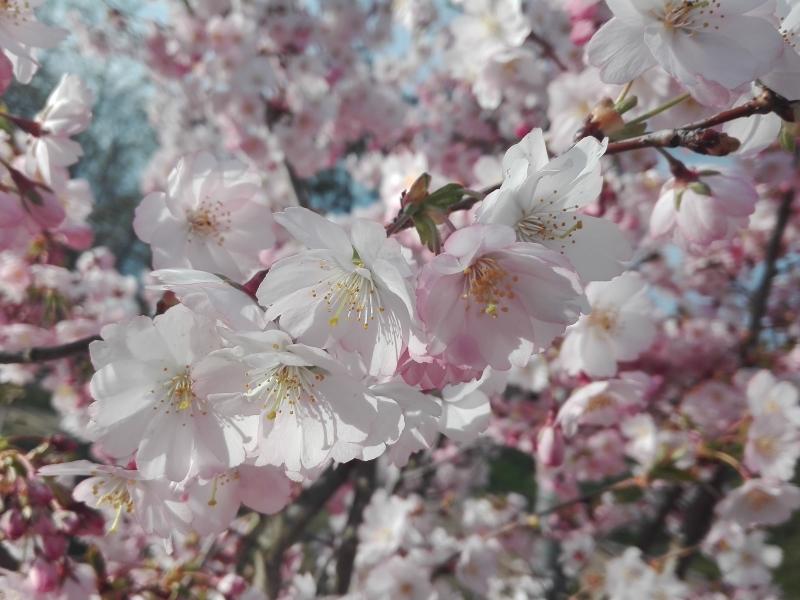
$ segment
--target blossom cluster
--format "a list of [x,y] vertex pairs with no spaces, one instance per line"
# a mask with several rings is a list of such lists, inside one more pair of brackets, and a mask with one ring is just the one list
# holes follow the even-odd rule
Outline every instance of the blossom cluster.
[[[126,40],[117,23],[81,37],[84,49],[141,61],[154,91],[149,115],[159,137],[131,228],[150,251],[153,266],[138,278],[118,272],[111,252],[92,243],[90,185],[69,172],[84,154],[77,137],[91,126],[92,92],[76,75],[64,75],[36,116],[1,113],[0,382],[16,408],[34,388],[48,392],[67,437],[5,434],[0,439],[0,589],[37,598],[420,598],[772,598],[781,594],[772,572],[782,564],[783,550],[768,539],[769,528],[789,523],[800,506],[800,489],[793,482],[800,453],[800,379],[797,216],[800,7],[785,0],[538,0],[406,0],[390,3],[192,0],[170,3],[167,22]],[[48,48],[67,33],[37,21],[35,1],[0,3],[0,85],[31,81],[37,48]],[[313,204],[315,178],[334,169],[377,196],[377,202],[329,215]]]

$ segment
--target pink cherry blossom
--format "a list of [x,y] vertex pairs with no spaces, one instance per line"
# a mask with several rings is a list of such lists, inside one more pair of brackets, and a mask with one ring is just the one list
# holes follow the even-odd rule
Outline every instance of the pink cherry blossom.
[[235,161],[221,162],[206,152],[182,159],[171,173],[167,191],[148,194],[137,208],[134,228],[139,238],[153,246],[153,265],[156,269],[177,267],[199,269],[226,276],[237,282],[244,282],[260,268],[258,252],[270,247],[274,240],[272,215],[264,199],[257,175]]
[[585,305],[576,276],[567,261],[558,254],[540,245],[527,242],[517,242],[514,230],[503,225],[474,225],[457,231],[446,240],[443,252],[424,267],[420,275],[417,297],[419,314],[434,341],[428,352],[446,355],[448,362],[479,369],[487,365],[500,369],[510,369],[509,356],[519,348],[541,349],[546,346],[570,324],[574,322]]

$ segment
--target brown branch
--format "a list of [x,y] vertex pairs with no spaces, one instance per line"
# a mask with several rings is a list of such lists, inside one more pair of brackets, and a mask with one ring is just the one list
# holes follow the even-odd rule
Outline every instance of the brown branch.
[[[751,299],[751,304],[748,333],[740,348],[740,356],[746,365],[750,354],[757,342],[762,328],[762,321],[766,312],[773,280],[777,272],[776,265],[781,249],[783,236],[792,212],[792,205],[796,192],[793,188],[785,194],[777,215],[775,225],[767,246],[764,275]],[[685,516],[681,534],[683,547],[693,548],[705,538],[712,525],[714,509],[722,494],[722,490],[732,471],[725,465],[721,465],[716,468],[709,484],[695,487],[693,496],[685,509]],[[680,577],[684,577],[696,555],[696,551],[692,551],[681,558],[676,571]]]
[[776,224],[766,250],[764,273],[760,284],[751,300],[750,307],[748,333],[741,347],[741,355],[746,360],[751,351],[756,344],[763,328],[763,319],[767,311],[768,301],[771,291],[774,278],[777,273],[777,261],[780,255],[783,235],[792,214],[792,205],[797,191],[791,188],[784,196],[777,213]]
[[317,516],[331,498],[346,481],[357,463],[352,461],[340,465],[336,468],[330,468],[322,474],[312,486],[303,491],[295,502],[287,508],[284,515],[285,521],[279,536],[270,550],[266,560],[266,569],[268,593],[271,598],[277,598],[282,587],[281,568],[283,564],[285,552],[300,539],[313,519]]
[[609,143],[606,154],[611,155],[632,150],[647,148],[669,148],[684,147],[699,153],[718,156],[729,154],[739,148],[735,139],[711,128],[734,120],[760,114],[768,114],[774,112],[786,120],[793,120],[793,113],[789,102],[765,87],[759,96],[740,106],[719,113],[709,118],[674,129],[662,130],[627,140]]
[[369,461],[361,464],[356,472],[355,491],[353,501],[348,516],[347,524],[343,536],[343,540],[339,548],[336,566],[336,593],[340,595],[348,594],[358,545],[358,530],[363,520],[364,511],[369,503],[375,489],[376,481],[376,466],[375,461]]
[[0,364],[31,363],[35,363],[42,362],[64,358],[87,351],[90,343],[101,339],[99,335],[94,335],[61,345],[46,347],[34,347],[15,352],[4,352],[0,351]]

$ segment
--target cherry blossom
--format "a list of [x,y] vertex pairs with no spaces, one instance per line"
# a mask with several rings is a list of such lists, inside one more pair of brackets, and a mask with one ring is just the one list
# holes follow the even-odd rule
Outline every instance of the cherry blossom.
[[167,192],[155,192],[146,196],[137,208],[134,228],[138,236],[153,247],[153,265],[156,269],[178,267],[200,269],[226,276],[238,282],[244,282],[260,267],[258,252],[270,248],[274,239],[272,213],[263,197],[257,175],[235,162],[220,162],[207,152],[183,158],[171,173]]
[[779,34],[768,21],[749,12],[764,4],[764,0],[751,0],[733,3],[714,0],[710,2],[659,0],[647,3],[639,3],[632,0],[614,0],[608,3],[615,16],[600,29],[587,46],[589,63],[601,69],[601,78],[610,83],[627,83],[657,64],[678,79],[702,101],[723,104],[727,99],[726,91],[736,89],[769,72],[782,50]]
[[488,365],[498,369],[508,369],[511,365],[509,358],[514,351],[527,346],[536,349],[543,348],[568,325],[574,322],[585,305],[577,279],[569,264],[558,254],[537,244],[515,241],[516,235],[510,227],[498,225],[475,225],[457,231],[446,241],[443,252],[424,267],[420,275],[417,297],[419,314],[428,329],[436,338],[432,353],[445,352],[450,362],[475,368],[482,368]]
[[573,265],[583,281],[610,279],[623,271],[622,262],[631,257],[630,246],[616,226],[609,221],[579,213],[579,209],[597,200],[603,184],[599,161],[606,147],[592,138],[586,138],[555,159],[548,160],[542,130],[536,129],[508,150],[503,160],[504,181],[500,189],[489,195],[482,204],[478,216],[479,222],[504,224],[514,228],[519,241],[539,243],[566,256]]
[[295,208],[276,215],[276,220],[307,247],[308,251],[280,260],[274,264],[258,289],[258,300],[266,309],[267,319],[280,319],[280,326],[299,340],[319,347],[359,354],[370,374],[387,376],[394,374],[400,356],[406,344],[415,310],[411,295],[411,270],[396,241],[387,238],[381,225],[366,221],[355,221],[349,235],[338,226],[306,209]]
[[619,362],[635,360],[654,341],[656,331],[651,319],[653,307],[647,296],[647,287],[642,277],[634,272],[628,272],[608,282],[591,282],[585,290],[592,311],[580,317],[579,321],[568,328],[560,352],[560,362],[568,372],[574,374],[582,372],[595,377],[616,375]]
[[754,210],[758,195],[752,182],[744,176],[714,172],[693,182],[673,179],[665,183],[660,197],[654,208],[650,221],[650,233],[657,238],[670,238],[681,247],[694,253],[703,252],[713,241],[730,239],[743,227]]
[[104,341],[93,343],[92,358],[97,371],[90,384],[94,399],[92,427],[94,437],[107,453],[119,458],[125,458],[135,453],[139,471],[147,478],[163,478],[177,482],[198,474],[206,477],[244,462],[246,446],[253,444],[258,427],[258,418],[247,410],[242,399],[214,397],[238,383],[243,390],[246,376],[244,366],[215,351],[224,347],[211,322],[179,305],[152,319],[140,317],[123,324],[107,326],[103,331]]

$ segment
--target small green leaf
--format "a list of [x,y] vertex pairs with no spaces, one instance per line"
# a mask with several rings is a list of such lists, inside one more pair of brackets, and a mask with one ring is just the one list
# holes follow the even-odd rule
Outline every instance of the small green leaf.
[[414,223],[419,236],[422,243],[433,252],[438,254],[441,247],[441,241],[436,223],[426,214],[421,214],[414,218]]
[[712,190],[707,184],[700,181],[696,181],[691,183],[688,187],[694,192],[699,195],[708,196],[712,196]]
[[796,150],[796,133],[795,126],[796,125],[784,122],[782,125],[778,140],[781,148],[793,154]]
[[443,209],[447,209],[461,199],[464,194],[464,188],[460,184],[450,183],[438,189],[430,194],[425,200],[425,204],[431,205]]

